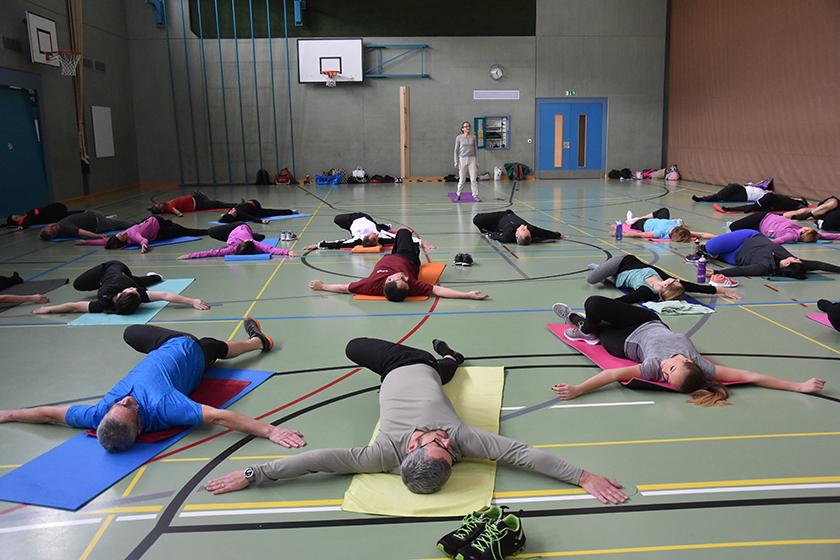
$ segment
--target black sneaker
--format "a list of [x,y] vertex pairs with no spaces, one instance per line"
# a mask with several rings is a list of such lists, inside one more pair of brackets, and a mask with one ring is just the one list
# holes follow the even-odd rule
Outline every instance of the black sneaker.
[[460,528],[442,537],[437,544],[437,548],[449,557],[453,557],[463,548],[468,545],[478,537],[484,530],[487,523],[501,518],[507,506],[489,506],[477,511],[469,514],[464,517]]
[[462,364],[465,360],[464,356],[460,353],[452,350],[446,342],[435,338],[432,342],[434,350],[442,357],[448,356],[453,356],[458,364]]
[[508,514],[507,516],[487,524],[484,531],[470,544],[460,549],[456,556],[456,560],[502,560],[506,557],[517,554],[525,549],[526,543],[526,538],[522,529],[520,520],[516,515]]
[[460,265],[463,263],[464,259],[464,253],[457,253],[454,258],[454,261],[453,261],[455,265]]
[[459,264],[462,266],[472,266],[474,261],[473,260],[472,256],[468,253],[463,253],[461,262],[457,264]]
[[244,321],[244,327],[250,338],[259,338],[262,342],[263,348],[262,352],[267,352],[271,350],[274,344],[273,340],[262,332],[258,321],[250,317],[246,317]]

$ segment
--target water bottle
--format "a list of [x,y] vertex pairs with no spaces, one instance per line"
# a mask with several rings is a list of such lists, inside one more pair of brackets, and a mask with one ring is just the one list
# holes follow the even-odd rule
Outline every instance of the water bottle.
[[623,228],[622,223],[620,220],[616,222],[615,235],[616,240],[622,240],[623,236]]
[[701,256],[697,262],[698,266],[697,281],[698,284],[703,284],[706,280],[706,260],[704,256]]

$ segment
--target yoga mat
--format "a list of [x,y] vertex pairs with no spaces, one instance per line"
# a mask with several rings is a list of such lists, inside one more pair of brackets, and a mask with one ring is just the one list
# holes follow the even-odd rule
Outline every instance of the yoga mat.
[[828,327],[834,329],[834,327],[829,320],[827,314],[823,313],[809,313],[805,315],[810,319],[811,319]]
[[[69,237],[57,238],[57,237],[50,240],[52,242],[59,242],[81,240],[86,240],[90,238],[85,237]],[[110,230],[112,231],[103,232],[102,235],[111,236],[124,230]]]
[[[261,219],[271,221],[289,219],[301,217],[308,217],[312,214],[305,214],[299,213],[297,214],[283,215],[264,218]],[[219,221],[211,221],[208,223],[215,224],[223,224]]]
[[456,203],[471,202],[482,202],[479,200],[475,199],[471,193],[462,192],[460,200],[457,200],[457,193],[451,191],[448,195],[451,201]]
[[[55,289],[68,283],[70,279],[64,278],[58,279],[34,281],[26,281],[3,290],[0,294],[7,295],[26,295],[45,294]],[[0,303],[0,313],[21,304],[19,303]]]
[[[438,280],[445,266],[445,263],[421,263],[419,272],[418,279],[434,285]],[[355,294],[354,300],[380,300],[387,301],[387,297],[361,294]],[[423,301],[428,299],[428,296],[407,296],[404,301]]]
[[[201,240],[201,237],[191,236],[182,236],[158,241],[154,241],[148,244],[150,248],[154,247],[177,244]],[[124,248],[126,250],[137,250],[142,247],[139,245],[130,245]]]
[[378,245],[371,247],[365,247],[361,245],[356,245],[351,250],[352,253],[380,253],[382,249],[382,245]]
[[[43,224],[32,224],[26,227],[29,228],[41,228],[45,227],[50,224],[47,223]],[[15,229],[21,226],[17,225],[6,225],[5,228],[8,229],[13,228]]]
[[[152,443],[137,443],[128,451],[116,454],[107,453],[95,439],[82,433],[23,465],[0,477],[0,500],[57,508],[75,511],[120,480],[185,436],[191,431],[192,427],[163,441]],[[244,380],[250,382],[245,388],[218,408],[225,408],[258,386],[271,376],[273,372],[250,370],[227,369],[216,367],[205,374],[205,378]]]
[[[565,337],[565,331],[575,326],[572,325],[548,324],[548,329],[564,342],[578,351],[604,370],[639,365],[634,361],[613,356],[607,352],[601,344],[590,345],[582,341],[571,341]],[[642,389],[665,390],[673,392],[679,392],[676,388],[665,382],[651,381],[639,378],[634,378],[628,381],[620,381],[622,385],[634,389]],[[747,381],[724,382],[725,385],[737,385],[751,383]]]
[[[809,273],[804,281],[836,281],[834,278],[826,275],[815,273]],[[783,276],[762,276],[763,279],[774,282],[784,282],[791,281],[796,282],[803,281],[795,278]]]
[[[76,319],[68,323],[67,326],[104,326],[145,324],[149,321],[164,307],[170,302],[164,301],[158,301],[147,303],[141,303],[137,311],[130,315],[121,315],[110,313],[85,313]],[[168,279],[149,287],[151,291],[164,291],[179,294],[196,279],[190,278],[183,279]]]
[[[460,516],[479,509],[491,503],[495,481],[496,463],[488,460],[464,458],[453,467],[451,477],[440,492],[425,495],[413,494],[405,487],[398,475],[383,473],[354,475],[353,480],[344,497],[342,510],[351,512],[408,517]],[[444,386],[444,390],[461,418],[468,424],[494,434],[499,434],[499,419],[504,379],[504,369],[500,367],[460,367],[452,381]],[[378,422],[370,442],[376,437],[379,427]]]
[[227,262],[236,261],[245,261],[268,260],[271,258],[271,254],[267,253],[258,253],[256,254],[230,255],[226,255],[223,259]]

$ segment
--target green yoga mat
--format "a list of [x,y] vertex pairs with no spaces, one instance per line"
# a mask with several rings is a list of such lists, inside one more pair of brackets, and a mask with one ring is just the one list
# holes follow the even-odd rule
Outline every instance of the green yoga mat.
[[[104,326],[115,325],[119,326],[139,324],[144,324],[151,320],[169,302],[163,301],[157,301],[149,303],[142,303],[136,312],[130,315],[122,315],[103,313],[85,313],[68,324],[68,326]],[[168,279],[149,287],[152,291],[164,291],[179,294],[196,279],[190,278],[183,279]]]
[[[387,473],[353,475],[353,480],[345,495],[342,510],[361,513],[413,517],[461,516],[491,504],[495,481],[496,463],[490,460],[478,459],[463,459],[454,466],[449,480],[439,493],[425,495],[413,494],[403,484],[399,476]],[[470,425],[495,434],[499,434],[499,421],[505,370],[500,367],[461,367],[444,389],[461,418]],[[371,443],[380,429],[377,423]]]

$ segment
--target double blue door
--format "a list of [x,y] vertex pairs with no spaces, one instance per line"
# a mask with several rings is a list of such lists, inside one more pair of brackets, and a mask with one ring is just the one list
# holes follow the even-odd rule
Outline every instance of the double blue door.
[[579,99],[571,100],[565,99],[538,99],[536,111],[537,119],[537,177],[541,179],[568,178],[599,178],[604,176],[605,171],[606,133],[605,129],[607,105],[607,99]]

